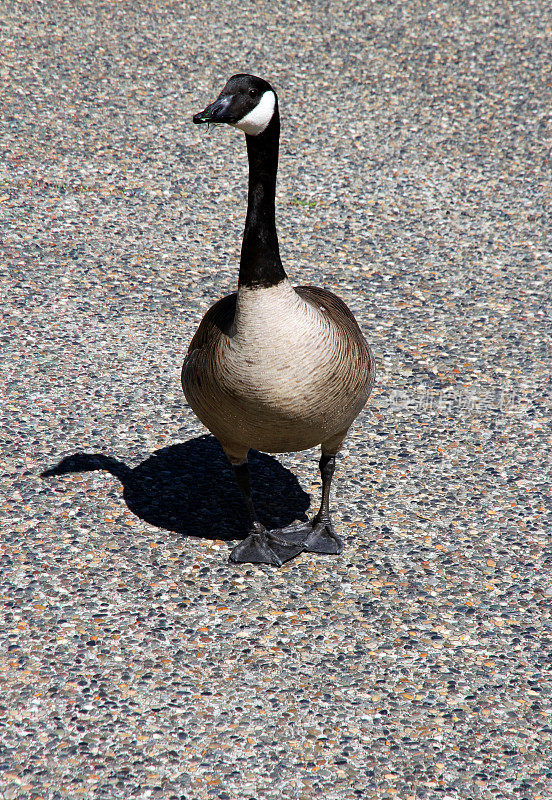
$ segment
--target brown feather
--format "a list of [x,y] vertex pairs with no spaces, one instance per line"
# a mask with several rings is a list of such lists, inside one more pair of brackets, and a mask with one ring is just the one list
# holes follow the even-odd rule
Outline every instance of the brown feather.
[[188,352],[205,347],[211,347],[214,342],[223,334],[228,335],[233,323],[235,314],[236,307],[237,293],[235,292],[218,300],[205,314],[198,328],[189,345]]

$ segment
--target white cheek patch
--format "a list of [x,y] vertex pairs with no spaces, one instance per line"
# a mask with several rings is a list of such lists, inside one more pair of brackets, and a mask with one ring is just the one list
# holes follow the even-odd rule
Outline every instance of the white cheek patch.
[[250,135],[257,135],[263,132],[270,122],[274,113],[276,99],[274,92],[267,90],[263,94],[257,105],[245,116],[241,120],[234,124],[235,127]]

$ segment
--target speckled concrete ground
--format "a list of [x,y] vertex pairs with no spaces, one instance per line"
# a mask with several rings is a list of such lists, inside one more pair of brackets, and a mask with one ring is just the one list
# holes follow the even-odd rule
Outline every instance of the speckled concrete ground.
[[[547,2],[271,2],[204,3],[4,2],[0,18],[2,312],[2,600],[0,798],[142,798],[246,800],[374,799],[545,800],[552,798],[550,472],[550,293],[551,23]],[[249,70],[272,79],[280,93],[283,130],[278,216],[283,258],[292,280],[334,288],[352,306],[377,355],[380,375],[372,400],[351,435],[335,481],[336,520],[347,545],[341,558],[301,556],[280,570],[228,565],[229,541],[244,534],[244,513],[221,454],[182,400],[178,373],[190,337],[207,306],[234,287],[244,214],[247,169],[242,135],[226,129],[207,133],[191,125],[191,115],[214,98],[230,73]],[[252,460],[262,516],[273,525],[296,518],[318,502],[317,453],[307,452],[278,459],[261,454]],[[64,476],[39,477],[69,456]]]

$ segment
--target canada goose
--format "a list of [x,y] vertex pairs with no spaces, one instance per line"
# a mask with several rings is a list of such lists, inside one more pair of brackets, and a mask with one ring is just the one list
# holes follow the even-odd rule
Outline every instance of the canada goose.
[[[375,379],[374,359],[350,310],[338,297],[325,289],[307,286],[291,287],[280,259],[275,220],[275,196],[280,126],[277,94],[268,82],[252,75],[240,74],[231,77],[217,99],[193,118],[194,123],[225,123],[245,132],[249,164],[248,206],[243,238],[237,292],[221,299],[208,310],[191,342],[182,370],[183,391],[191,408],[221,444],[230,461],[249,513],[250,534],[231,551],[231,561],[280,565],[303,551],[333,554],[341,552],[344,544],[333,528],[329,508],[330,486],[335,467],[335,459],[351,424],[366,403]],[[311,523],[298,523],[282,530],[268,531],[258,519],[252,499],[247,458],[250,448],[273,453],[298,451],[321,445],[322,503]]]

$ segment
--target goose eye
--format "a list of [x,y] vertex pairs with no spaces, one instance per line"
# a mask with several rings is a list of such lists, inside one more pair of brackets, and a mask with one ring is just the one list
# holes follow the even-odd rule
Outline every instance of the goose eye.
[[255,97],[257,94],[257,90],[253,88],[250,88],[249,90],[249,94],[251,97]]

